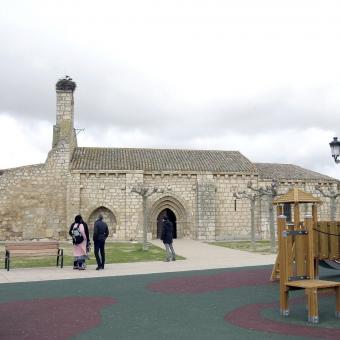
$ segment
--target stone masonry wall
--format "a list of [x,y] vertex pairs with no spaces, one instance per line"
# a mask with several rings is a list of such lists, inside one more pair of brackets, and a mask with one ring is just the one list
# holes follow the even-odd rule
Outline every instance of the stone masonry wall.
[[[131,193],[132,186],[140,181],[141,177],[139,173],[133,174],[126,173],[102,172],[95,172],[81,173],[73,172],[71,176],[70,184],[68,205],[72,207],[69,212],[68,219],[70,224],[73,220],[75,215],[80,213],[87,222],[93,212],[100,207],[104,207],[110,210],[113,214],[116,220],[115,233],[111,230],[110,239],[126,240],[135,239],[139,233],[139,212],[141,205],[141,201],[139,197]],[[108,227],[113,229],[113,225]]]
[[197,217],[196,221],[197,235],[197,240],[215,240],[216,226],[216,188],[215,184],[213,180],[213,174],[209,175],[202,175],[198,176],[197,181]]
[[186,173],[153,173],[153,174],[144,174],[144,185],[151,188],[156,187],[162,190],[164,193],[156,193],[148,198],[148,218],[149,232],[152,232],[154,238],[156,235],[157,229],[156,218],[163,208],[171,208],[176,215],[177,221],[177,233],[178,237],[197,239],[197,232],[195,223],[197,207],[196,206],[196,200],[197,178],[196,174]]
[[7,170],[0,176],[0,240],[23,240],[53,238],[58,239],[64,237],[63,226],[66,222],[65,217],[65,211],[66,205],[65,200],[66,186],[65,184],[67,175],[50,169],[43,164],[16,168]]
[[[119,240],[141,240],[143,231],[143,213],[141,196],[131,192],[132,186],[141,185],[152,188],[157,187],[163,190],[149,197],[147,201],[148,229],[155,238],[157,214],[165,207],[174,207],[179,222],[177,226],[179,237],[186,237],[194,239],[213,240],[250,239],[250,203],[248,199],[237,199],[236,204],[232,193],[247,190],[247,184],[250,179],[257,187],[270,185],[271,181],[258,181],[256,176],[241,175],[183,174],[176,173],[168,174],[143,174],[143,172],[68,172],[68,148],[55,148],[50,152],[47,163],[5,170],[0,177],[0,240],[14,240],[54,238],[66,238],[69,226],[76,214],[81,213],[86,220],[97,208],[104,207],[112,211],[116,221],[115,232],[109,237]],[[318,209],[318,220],[329,220],[329,199],[321,196],[315,189],[315,184],[321,184],[326,192],[337,184],[312,182],[280,182],[279,194],[285,194],[292,185],[296,185],[303,190],[320,197],[324,202]],[[264,197],[256,202],[255,225],[257,239],[269,239],[268,199]],[[301,209],[302,215],[311,211],[310,205],[303,205]]]
[[249,180],[256,181],[257,177],[252,175],[230,174],[224,175],[215,175],[214,178],[217,190],[216,195],[216,240],[249,239],[250,231],[250,202],[247,198],[241,199],[237,199],[235,204],[234,193],[247,191],[247,184]]

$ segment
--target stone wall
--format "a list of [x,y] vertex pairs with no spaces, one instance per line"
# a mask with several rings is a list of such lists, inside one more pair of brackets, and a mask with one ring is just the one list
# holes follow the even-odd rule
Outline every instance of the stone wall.
[[227,175],[218,175],[214,176],[216,188],[216,240],[244,239],[249,237],[250,229],[250,201],[247,199],[237,199],[236,203],[233,194],[239,192],[247,191],[247,183],[250,181],[257,182],[257,176],[237,174]]
[[66,204],[65,199],[67,176],[65,173],[52,170],[43,165],[35,165],[6,170],[0,177],[0,240],[23,240],[52,238],[57,239],[64,236],[64,225],[66,225]]
[[[59,148],[52,149],[45,164],[35,165],[5,170],[0,177],[0,240],[17,239],[66,238],[69,226],[72,222],[75,215],[80,213],[88,221],[99,208],[108,209],[113,215],[110,238],[117,240],[141,240],[143,235],[143,208],[141,196],[131,191],[134,186],[141,185],[151,189],[155,187],[162,189],[147,198],[147,214],[148,232],[156,238],[158,214],[165,208],[171,209],[176,215],[178,237],[206,240],[250,239],[250,201],[246,199],[238,199],[235,204],[234,192],[247,191],[247,184],[250,180],[256,188],[270,185],[271,181],[259,181],[256,175],[247,175],[172,173],[164,174],[160,173],[146,174],[140,171],[124,172],[111,171],[103,172],[69,172],[68,166],[69,148]],[[336,188],[336,183],[308,182],[281,182],[278,191],[280,195],[286,193],[292,185],[320,197],[324,202],[318,209],[318,220],[328,220],[330,213],[329,198],[322,197],[315,189],[315,185],[321,184],[325,191]],[[256,239],[269,239],[269,204],[267,196],[256,201],[255,217]],[[302,215],[311,211],[311,205],[302,205],[301,210]],[[336,211],[339,220],[340,211]]]

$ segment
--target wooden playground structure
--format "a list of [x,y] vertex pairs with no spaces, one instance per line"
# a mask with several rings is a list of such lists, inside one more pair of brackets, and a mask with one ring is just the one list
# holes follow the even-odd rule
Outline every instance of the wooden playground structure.
[[[339,235],[338,222],[317,222],[317,205],[321,203],[320,199],[310,194],[295,188],[272,202],[277,206],[277,220],[278,240],[279,250],[277,259],[272,272],[271,280],[280,279],[280,315],[289,316],[289,292],[292,290],[304,289],[307,296],[308,314],[308,322],[317,323],[319,319],[318,310],[318,292],[326,290],[335,292],[336,298],[336,307],[335,316],[340,319],[340,282],[328,281],[318,279],[318,269],[319,261],[331,261],[340,259]],[[287,223],[286,217],[282,215],[283,211],[283,204],[288,203],[293,205],[294,217],[293,223]],[[303,221],[301,221],[300,210],[300,204],[312,204],[312,214],[306,215]]]

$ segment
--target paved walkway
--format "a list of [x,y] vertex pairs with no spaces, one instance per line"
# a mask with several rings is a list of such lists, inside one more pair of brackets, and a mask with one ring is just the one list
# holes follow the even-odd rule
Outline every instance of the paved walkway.
[[[0,283],[40,281],[98,277],[132,275],[153,273],[172,272],[197,270],[251,266],[274,264],[276,257],[274,254],[266,255],[235,250],[208,244],[197,241],[180,239],[175,241],[174,246],[176,253],[186,258],[186,260],[180,260],[173,262],[162,262],[158,261],[131,263],[107,264],[104,270],[96,271],[94,265],[88,266],[86,271],[81,271],[73,270],[72,267],[65,267],[62,269],[52,267],[46,268],[12,269],[8,272],[2,268],[0,271]],[[152,243],[163,248],[163,245],[160,240],[153,240]]]

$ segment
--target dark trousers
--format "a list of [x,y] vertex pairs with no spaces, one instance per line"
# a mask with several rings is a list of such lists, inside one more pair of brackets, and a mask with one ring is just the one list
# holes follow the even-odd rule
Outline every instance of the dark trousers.
[[105,240],[99,240],[94,242],[94,252],[96,259],[98,267],[104,267],[105,263]]

